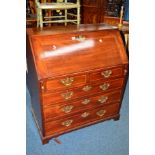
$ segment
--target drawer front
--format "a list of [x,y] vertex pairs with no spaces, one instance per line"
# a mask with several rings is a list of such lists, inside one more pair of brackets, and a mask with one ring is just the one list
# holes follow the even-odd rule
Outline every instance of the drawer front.
[[75,102],[65,103],[64,105],[64,103],[52,106],[48,106],[44,108],[44,115],[45,121],[50,119],[54,119],[56,117],[66,116],[77,112],[81,110],[93,107],[101,106],[102,105],[106,105],[112,103],[121,101],[120,100],[121,94],[121,90],[116,91],[111,93],[102,93],[95,96],[87,97]]
[[123,84],[123,79],[116,79],[118,80],[113,80],[103,81],[105,82],[100,81],[100,83],[96,85],[86,85],[80,88],[72,90],[73,89],[70,89],[63,91],[55,93],[44,93],[43,96],[43,107],[44,105],[55,104],[61,102],[71,101],[71,100],[79,98],[90,95],[93,95],[102,92],[107,92],[117,88],[121,88]]
[[81,126],[85,125],[90,124],[96,121],[103,120],[107,118],[111,117],[119,113],[119,104],[117,103],[114,104],[106,106],[104,106],[94,109],[88,109],[81,112],[77,115],[69,116],[71,117],[66,117],[66,118],[45,123],[45,134],[46,136],[50,135],[57,134],[64,131],[65,132],[75,128],[83,127]]
[[90,81],[94,81],[102,79],[106,79],[105,80],[110,78],[119,77],[123,76],[123,70],[120,66],[119,68],[115,68],[109,69],[101,70],[97,72],[93,73],[90,74]]
[[66,89],[73,87],[78,87],[84,85],[86,82],[86,75],[78,75],[76,76],[70,76],[62,77],[57,79],[53,79],[46,82],[46,90],[49,91],[53,91],[61,89],[61,90]]

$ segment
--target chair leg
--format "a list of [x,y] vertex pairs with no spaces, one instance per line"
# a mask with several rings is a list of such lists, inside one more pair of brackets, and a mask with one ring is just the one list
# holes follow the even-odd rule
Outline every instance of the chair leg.
[[77,10],[77,25],[81,24],[80,23],[80,7],[78,7]]
[[37,29],[39,26],[39,20],[40,16],[39,18],[39,12],[38,8],[36,9],[37,13]]
[[67,26],[67,21],[66,23],[67,19],[67,9],[65,9],[65,26]]
[[43,18],[42,13],[42,9],[39,9],[39,17],[40,19],[39,20],[41,29],[43,26]]

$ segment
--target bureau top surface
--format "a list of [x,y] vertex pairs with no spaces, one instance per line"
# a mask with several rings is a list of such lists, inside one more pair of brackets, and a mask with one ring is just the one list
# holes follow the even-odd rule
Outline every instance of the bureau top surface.
[[41,28],[27,28],[27,34],[30,35],[51,35],[58,34],[67,33],[78,32],[82,31],[80,32],[87,31],[92,31],[112,29],[117,29],[117,27],[115,26],[110,25],[103,23],[99,24],[82,24],[78,26],[74,25],[60,26],[45,27]]
[[96,69],[103,68],[120,65],[129,63],[128,62],[126,54],[122,40],[120,34],[118,30],[114,30],[106,25],[102,24],[95,25],[81,25],[80,27],[74,26],[68,26],[66,27],[62,26],[52,27],[49,29],[41,29],[43,30],[35,29],[28,29],[27,32],[31,46],[32,52],[33,57],[38,76],[38,79],[50,78],[63,75],[72,74],[83,72]]

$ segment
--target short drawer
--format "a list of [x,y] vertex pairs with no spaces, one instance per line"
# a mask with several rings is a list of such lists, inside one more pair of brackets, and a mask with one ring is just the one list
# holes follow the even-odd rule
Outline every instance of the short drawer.
[[50,122],[46,122],[45,125],[45,135],[47,136],[57,134],[61,132],[65,132],[74,129],[79,128],[85,126],[89,124],[92,124],[98,121],[109,119],[109,118],[114,116],[119,113],[119,104],[117,103],[113,103],[115,104],[104,106],[104,107],[102,106],[98,108],[94,109],[89,109],[82,111],[76,115],[72,115],[72,116],[61,119],[55,120]]
[[103,81],[98,81],[98,83],[94,84],[95,85],[89,84],[84,86],[76,89],[69,89],[64,91],[53,93],[43,93],[42,97],[43,101],[43,106],[48,105],[55,104],[61,102],[65,102],[72,101],[72,100],[87,96],[91,95],[95,95],[95,94],[104,92],[105,93],[113,90],[118,88],[122,88],[123,83],[124,79],[120,78],[120,79],[111,80]]
[[119,102],[121,97],[121,90],[118,90],[114,92],[104,93],[97,94],[96,96],[92,96],[86,97],[82,99],[78,100],[80,101],[70,102],[62,103],[51,106],[44,107],[44,115],[45,121],[53,119],[55,119],[55,117],[67,116],[68,115],[75,113],[84,109],[89,109],[87,108],[95,107],[93,108],[103,105],[105,105],[116,102]]
[[122,77],[123,75],[123,71],[122,67],[117,67],[119,68],[114,68],[101,70],[90,74],[90,81],[94,81],[102,79],[108,80],[106,79],[117,77]]
[[55,79],[52,79],[47,81],[45,87],[46,85],[46,90],[49,91],[53,91],[61,89],[61,90],[73,87],[78,87],[85,84],[86,82],[86,75],[78,75],[76,76],[68,76]]

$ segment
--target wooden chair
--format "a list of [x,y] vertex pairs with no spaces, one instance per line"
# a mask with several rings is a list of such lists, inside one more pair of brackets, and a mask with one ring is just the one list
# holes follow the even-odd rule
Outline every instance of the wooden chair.
[[[79,25],[80,23],[80,0],[76,0],[76,2],[68,2],[68,0],[58,0],[55,2],[50,2],[50,3],[45,0],[44,0],[45,2],[39,2],[39,0],[35,0],[37,12],[37,27],[39,27],[40,25],[41,29],[44,25],[44,23],[65,23],[65,27],[69,21],[70,22]],[[51,10],[51,16],[44,16],[43,18],[43,10]],[[56,11],[61,10],[62,12],[62,9],[64,13],[59,15],[54,15],[53,11],[55,10]],[[74,13],[70,11],[68,11],[72,9],[75,9],[75,11]]]

